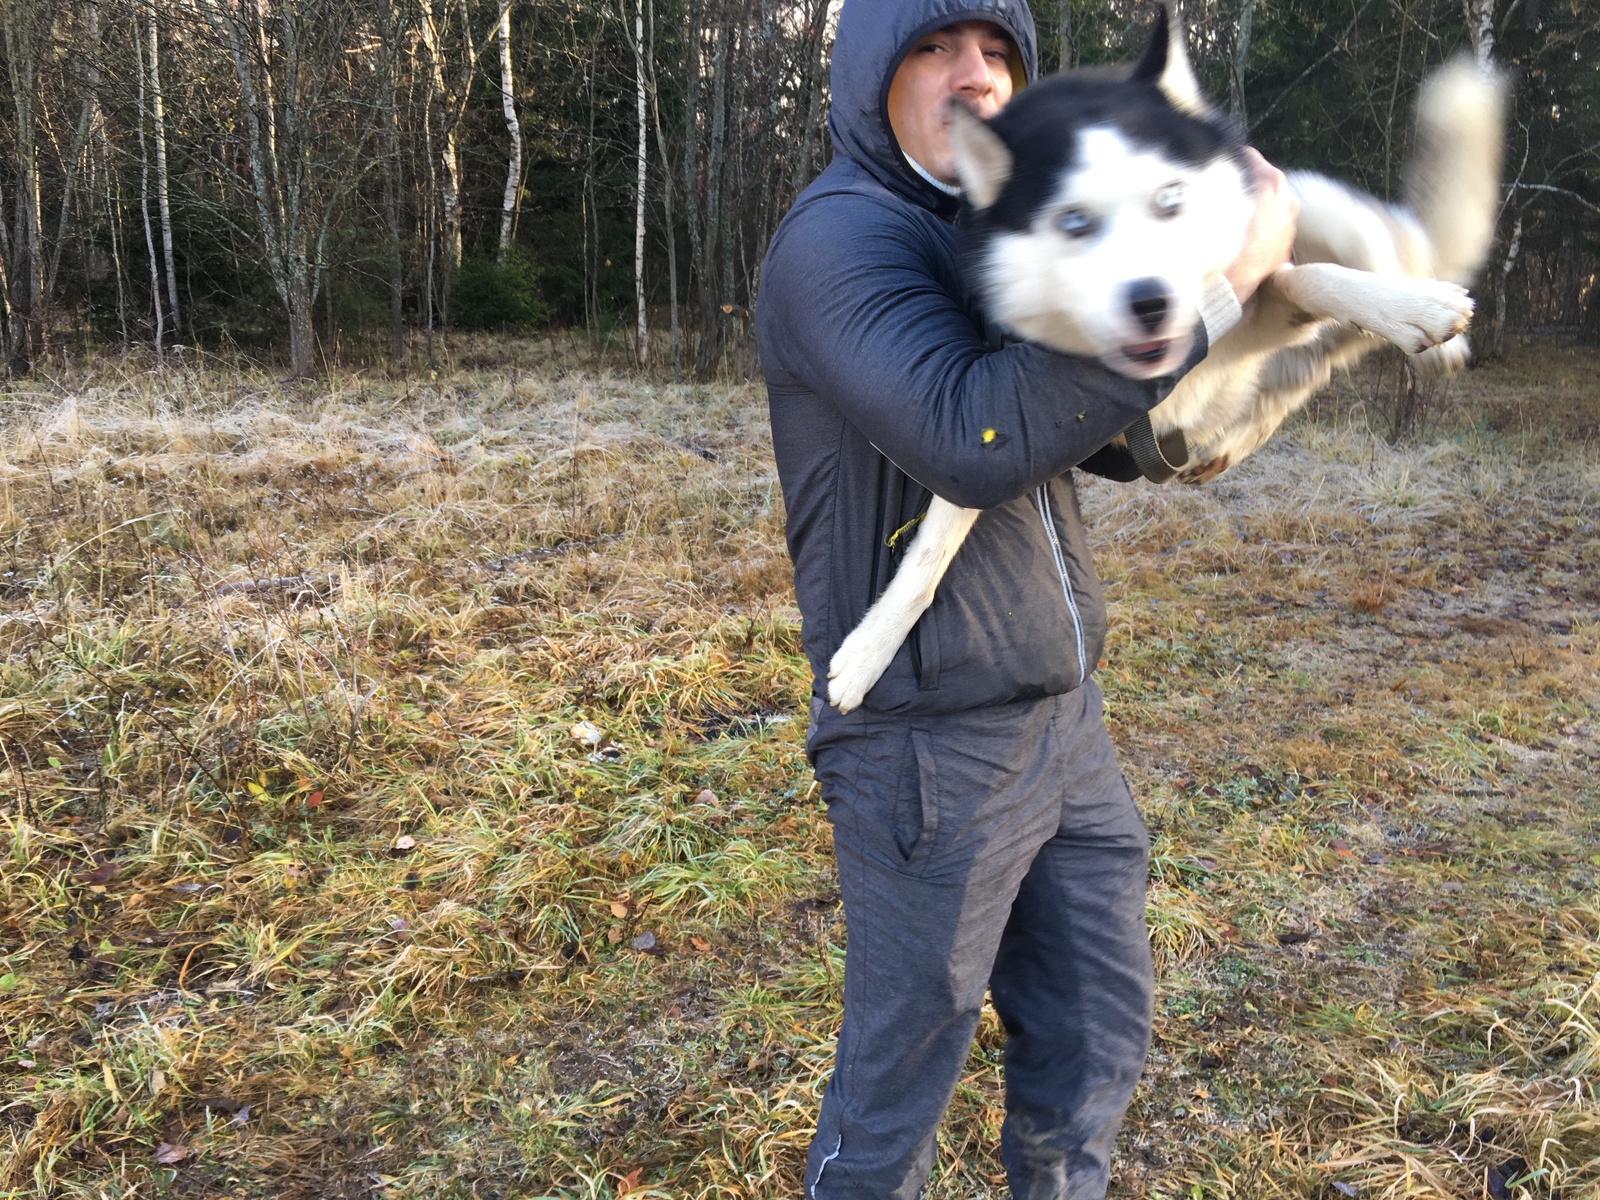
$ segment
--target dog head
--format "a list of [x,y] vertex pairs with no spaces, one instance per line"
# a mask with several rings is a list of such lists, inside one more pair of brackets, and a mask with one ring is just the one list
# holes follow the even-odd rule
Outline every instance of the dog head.
[[1066,352],[1097,357],[1112,369],[1135,378],[1155,378],[1179,367],[1192,349],[1202,295],[1239,253],[1254,208],[1240,154],[1243,140],[1235,122],[1206,105],[1189,64],[1175,15],[1157,21],[1145,52],[1134,67],[1123,71],[1083,70],[1049,78],[1020,93],[994,120],[985,122],[953,100],[949,134],[967,206],[963,256],[989,315],[1016,334]]

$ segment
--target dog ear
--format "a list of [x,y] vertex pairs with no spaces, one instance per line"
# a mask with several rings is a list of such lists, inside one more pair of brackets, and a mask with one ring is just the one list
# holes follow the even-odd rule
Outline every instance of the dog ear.
[[1187,55],[1184,31],[1180,12],[1175,2],[1161,5],[1161,10],[1152,27],[1150,41],[1130,76],[1135,81],[1155,83],[1171,103],[1180,110],[1191,113],[1204,113],[1207,108]]
[[1013,156],[1001,138],[960,100],[952,98],[948,103],[948,128],[950,144],[965,199],[976,209],[986,209],[994,204],[1012,172]]

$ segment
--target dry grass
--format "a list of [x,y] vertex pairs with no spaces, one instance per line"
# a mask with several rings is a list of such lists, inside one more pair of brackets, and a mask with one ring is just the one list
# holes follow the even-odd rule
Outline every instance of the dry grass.
[[[145,373],[107,362],[0,397],[0,1196],[773,1197],[793,1194],[830,1053],[843,944],[825,820],[800,753],[805,681],[761,398],[753,388],[647,386],[542,346],[483,343],[475,363],[426,382],[353,377],[302,390],[242,370]],[[1594,440],[1600,361],[1585,351],[1543,348],[1436,397],[1421,437],[1393,449],[1368,432],[1381,373],[1346,384],[1265,453],[1207,490],[1086,487],[1114,613],[1104,678],[1113,728],[1156,839],[1150,915],[1162,971],[1157,1043],[1124,1140],[1115,1194],[1127,1198],[1600,1196],[1600,809],[1596,802],[1600,457]],[[944,1131],[932,1197],[997,1198],[998,1025],[989,1014]]]

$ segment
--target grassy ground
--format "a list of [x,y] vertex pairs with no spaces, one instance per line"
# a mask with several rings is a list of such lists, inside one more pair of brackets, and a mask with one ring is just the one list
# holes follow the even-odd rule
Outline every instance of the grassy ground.
[[[801,755],[805,680],[761,399],[753,388],[645,385],[536,344],[484,346],[438,378],[283,387],[264,374],[101,365],[0,399],[0,1197],[792,1197],[831,1048],[843,941],[824,813]],[[1117,1197],[1594,1197],[1600,1194],[1600,699],[1600,357],[1542,346],[1433,396],[1420,433],[1394,449],[1379,438],[1382,373],[1345,383],[1262,454],[1205,490],[1087,485],[1114,625],[1103,673],[1113,730],[1155,838],[1149,913],[1161,971],[1156,1044],[1118,1154]],[[989,1012],[942,1135],[933,1198],[998,1198],[999,1027]]]

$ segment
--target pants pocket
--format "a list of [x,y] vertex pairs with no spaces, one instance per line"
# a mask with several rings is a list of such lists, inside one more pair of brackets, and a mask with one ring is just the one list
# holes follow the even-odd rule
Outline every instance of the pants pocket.
[[925,869],[934,849],[940,825],[940,810],[937,766],[930,732],[914,729],[911,733],[909,761],[906,766],[904,795],[910,799],[902,805],[896,821],[896,841],[904,862],[904,871],[917,876]]

